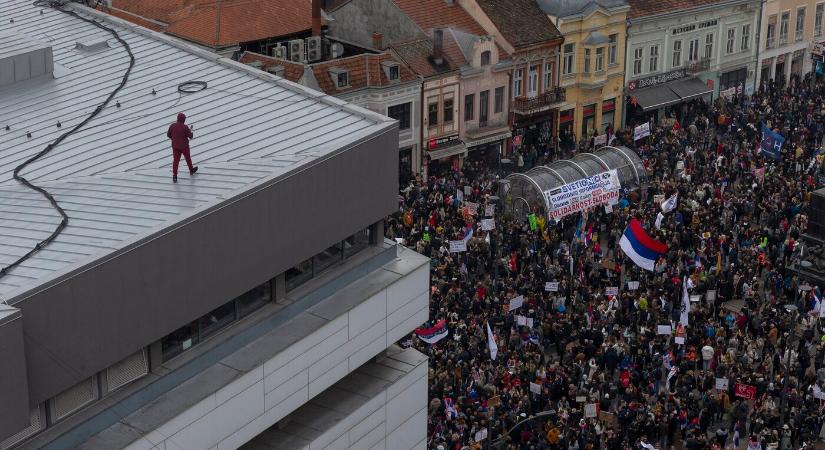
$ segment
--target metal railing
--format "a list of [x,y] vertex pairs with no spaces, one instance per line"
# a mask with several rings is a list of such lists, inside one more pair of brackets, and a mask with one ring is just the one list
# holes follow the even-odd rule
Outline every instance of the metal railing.
[[711,58],[702,58],[700,59],[689,63],[687,67],[687,73],[693,74],[709,70]]
[[540,111],[548,108],[555,104],[564,102],[566,98],[566,92],[564,88],[558,87],[547,91],[533,98],[521,97],[516,97],[513,102],[513,111],[521,113],[530,113]]

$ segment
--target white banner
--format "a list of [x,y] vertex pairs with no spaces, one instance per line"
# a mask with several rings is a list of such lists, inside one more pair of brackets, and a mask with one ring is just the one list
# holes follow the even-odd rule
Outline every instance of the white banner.
[[592,197],[595,193],[611,191],[618,191],[621,187],[617,171],[614,169],[609,171],[604,172],[570,183],[565,184],[544,193],[552,208],[559,208],[570,204],[576,200],[581,200]]
[[638,140],[642,138],[650,135],[650,126],[649,122],[648,122],[634,128],[634,141]]
[[559,288],[559,282],[555,281],[557,282],[546,282],[545,285],[545,291],[552,292],[558,292]]
[[580,199],[572,201],[567,205],[551,210],[548,215],[551,220],[558,222],[562,218],[568,215],[589,209],[589,208],[613,201],[618,202],[620,195],[618,190],[613,191],[594,193],[590,198]]
[[450,245],[449,251],[450,253],[463,252],[467,251],[467,242],[464,240],[461,240],[457,241],[449,241],[449,247]]
[[495,220],[493,219],[482,219],[481,224],[481,228],[483,231],[487,231],[495,229]]
[[523,305],[524,300],[524,296],[519,296],[509,300],[509,311],[512,311],[519,308]]

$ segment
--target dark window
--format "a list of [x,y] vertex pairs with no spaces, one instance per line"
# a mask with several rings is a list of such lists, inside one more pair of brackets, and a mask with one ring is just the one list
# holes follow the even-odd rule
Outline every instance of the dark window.
[[481,66],[485,66],[490,64],[491,56],[491,52],[489,51],[485,51],[481,53],[480,60],[480,64]]
[[312,278],[313,274],[312,269],[312,257],[287,270],[285,276],[286,290],[289,291]]
[[453,122],[453,99],[445,99],[444,102],[444,122],[445,124]]
[[348,74],[348,72],[341,72],[337,73],[337,87],[340,88],[348,87],[349,83]]
[[464,116],[464,121],[469,121],[474,119],[474,94],[465,95]]
[[238,315],[239,319],[262,307],[271,301],[271,284],[267,282],[243,294],[236,299]]
[[344,251],[344,257],[347,258],[359,252],[367,247],[370,241],[369,228],[366,228],[345,239],[343,243]]
[[489,103],[489,91],[487,90],[481,92],[479,98],[479,126],[483,127],[487,126]]
[[198,343],[198,321],[196,320],[178,329],[164,337],[161,342],[162,352],[162,359],[164,362],[174,357],[187,350],[194,345]]
[[406,103],[404,104],[396,105],[388,107],[388,111],[387,115],[392,118],[398,121],[400,130],[406,130],[410,128],[411,116],[411,103]]
[[200,333],[200,338],[203,339],[219,330],[231,322],[235,320],[235,306],[234,302],[229,302],[217,308],[203,316],[199,319]]
[[398,80],[400,77],[400,67],[396,65],[397,66],[390,66],[389,69],[389,79],[392,80]]
[[498,87],[495,89],[494,110],[495,113],[501,113],[503,110],[504,87]]
[[341,242],[337,242],[337,243],[314,256],[313,267],[313,273],[315,274],[319,273],[337,262],[341,261],[343,258],[342,253]]
[[430,103],[428,106],[428,125],[432,127],[438,125],[438,103]]

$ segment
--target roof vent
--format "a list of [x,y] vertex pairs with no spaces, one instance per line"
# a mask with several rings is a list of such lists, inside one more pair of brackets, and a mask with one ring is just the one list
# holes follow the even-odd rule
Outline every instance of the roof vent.
[[49,44],[19,33],[0,33],[0,86],[4,86],[46,75],[53,75],[54,66],[52,49]]
[[76,41],[76,50],[87,52],[96,52],[104,50],[110,48],[108,43],[106,39],[99,38],[97,39],[93,39],[82,41]]

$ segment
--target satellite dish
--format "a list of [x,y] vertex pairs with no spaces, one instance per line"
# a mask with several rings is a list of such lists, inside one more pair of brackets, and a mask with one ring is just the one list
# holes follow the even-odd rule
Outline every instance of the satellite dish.
[[332,59],[333,58],[338,58],[344,55],[344,46],[340,43],[336,42],[331,45],[331,46],[330,50]]

